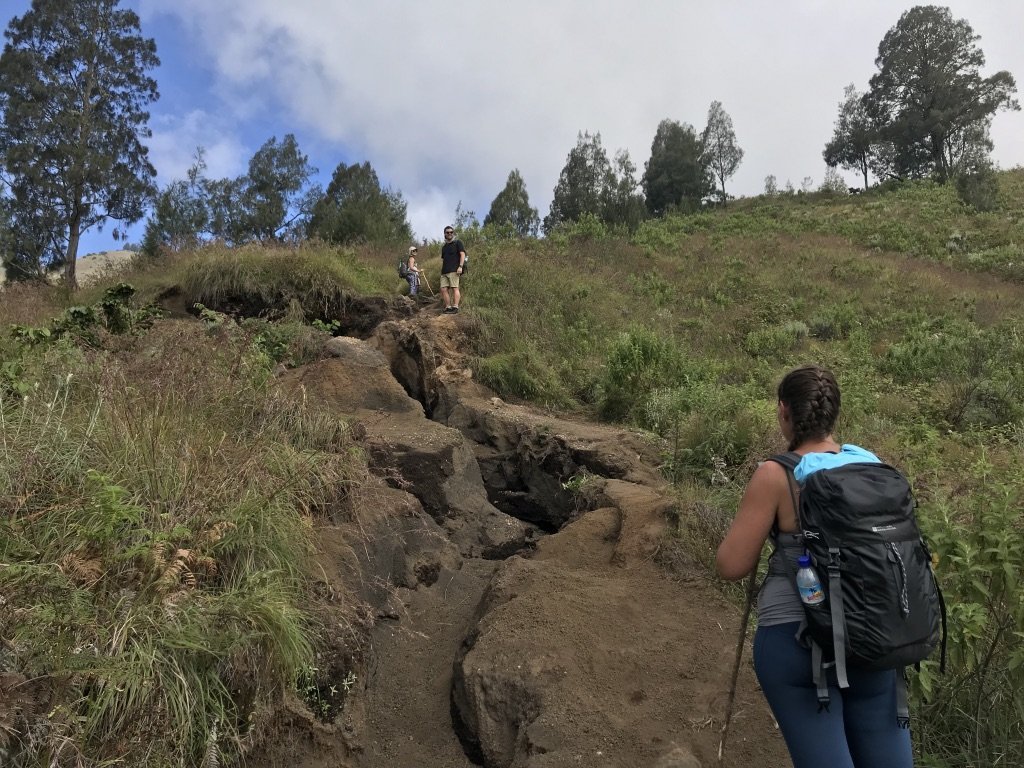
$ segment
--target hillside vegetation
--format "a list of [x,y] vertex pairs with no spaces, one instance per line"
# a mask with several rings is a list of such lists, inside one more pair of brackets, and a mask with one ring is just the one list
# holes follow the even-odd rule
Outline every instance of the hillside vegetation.
[[[315,404],[284,401],[270,382],[275,364],[296,365],[316,355],[334,317],[358,295],[398,291],[393,252],[309,245],[296,249],[207,249],[166,262],[144,262],[126,278],[139,293],[106,282],[71,298],[57,290],[16,287],[1,294],[0,325],[19,325],[0,341],[0,501],[1,623],[11,642],[0,651],[0,675],[24,696],[0,705],[0,752],[30,765],[81,753],[89,764],[178,765],[216,749],[239,753],[261,736],[259,714],[283,689],[310,691],[323,620],[307,563],[316,516],[345,500],[366,466],[345,427],[320,418]],[[993,213],[971,213],[944,187],[924,184],[858,197],[799,196],[741,201],[727,211],[651,220],[629,238],[610,233],[589,217],[542,240],[499,240],[463,232],[471,260],[462,303],[472,321],[475,376],[505,398],[526,400],[583,417],[634,423],[669,439],[663,468],[685,503],[678,532],[700,557],[710,558],[755,463],[778,447],[773,391],[784,370],[811,360],[833,368],[844,392],[840,439],[865,445],[911,475],[950,611],[949,665],[944,676],[933,661],[911,678],[917,703],[914,736],[924,766],[997,766],[1024,752],[1024,540],[1019,479],[1024,469],[1024,285],[1020,254],[1024,225],[1024,173],[1002,174],[1002,207]],[[183,307],[203,303],[202,321],[156,318],[147,304],[170,296]],[[420,250],[431,284],[437,286],[439,245]],[[218,311],[264,316],[231,324]],[[8,737],[27,722],[28,742]]]

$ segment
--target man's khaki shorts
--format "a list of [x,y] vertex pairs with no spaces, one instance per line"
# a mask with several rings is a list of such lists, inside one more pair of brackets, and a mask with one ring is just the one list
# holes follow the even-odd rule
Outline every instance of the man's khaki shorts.
[[456,272],[442,274],[440,280],[440,287],[459,288],[460,275]]

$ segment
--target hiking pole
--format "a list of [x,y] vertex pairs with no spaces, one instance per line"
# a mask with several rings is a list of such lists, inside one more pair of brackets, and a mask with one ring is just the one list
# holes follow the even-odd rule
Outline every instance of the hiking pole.
[[430,285],[425,272],[421,272],[424,281],[429,291],[430,289],[431,296],[434,296],[435,294],[431,286]]
[[750,615],[756,589],[757,575],[760,563],[760,559],[750,575],[747,582],[745,606],[741,621],[740,629],[727,703],[724,722],[718,753],[718,764],[722,765],[724,757],[724,751],[734,704],[738,678]]

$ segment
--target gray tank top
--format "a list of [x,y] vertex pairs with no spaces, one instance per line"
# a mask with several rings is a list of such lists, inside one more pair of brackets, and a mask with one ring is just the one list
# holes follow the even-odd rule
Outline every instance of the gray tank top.
[[797,534],[778,532],[770,536],[774,546],[774,550],[769,560],[768,574],[765,578],[758,595],[758,625],[764,627],[794,622],[802,622],[805,617],[803,607],[789,571],[780,558],[785,557],[791,562],[793,574],[797,569],[797,560],[806,550]]

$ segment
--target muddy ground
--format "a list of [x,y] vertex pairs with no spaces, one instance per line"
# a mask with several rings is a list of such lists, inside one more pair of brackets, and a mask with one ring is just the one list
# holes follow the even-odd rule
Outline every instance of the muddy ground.
[[[282,374],[281,384],[296,395],[319,399],[356,427],[375,475],[351,513],[338,516],[319,530],[325,591],[339,596],[336,658],[325,665],[324,687],[344,691],[342,706],[317,715],[295,700],[279,714],[276,738],[248,760],[249,766],[305,768],[529,768],[583,766],[590,768],[692,768],[719,765],[717,755],[740,618],[705,571],[690,562],[667,528],[681,513],[657,470],[661,446],[634,431],[559,418],[528,407],[505,403],[473,381],[464,354],[473,320],[426,309],[382,322],[361,338],[339,337],[329,343],[330,358]],[[785,748],[753,678],[748,655],[742,669],[724,766],[788,766]]]

